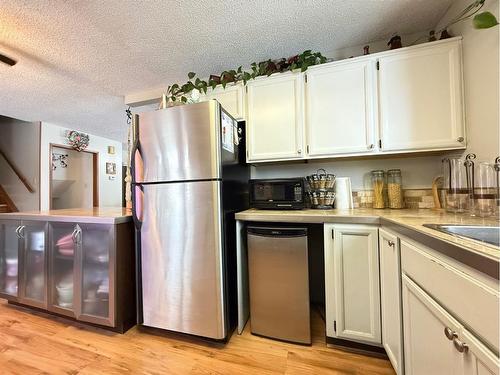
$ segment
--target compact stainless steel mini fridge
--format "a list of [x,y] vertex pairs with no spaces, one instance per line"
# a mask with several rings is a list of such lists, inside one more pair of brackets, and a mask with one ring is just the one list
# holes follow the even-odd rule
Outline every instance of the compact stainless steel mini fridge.
[[250,314],[251,332],[255,334],[282,340],[306,344],[311,344],[308,256],[307,228],[271,227],[249,226],[247,230],[250,303]]
[[138,135],[133,155],[133,214],[137,230],[138,289],[139,323],[148,326],[221,340],[226,339],[235,325],[236,319],[235,212],[247,208],[249,169],[244,160],[242,127],[214,100],[206,102],[179,106],[140,114],[135,118]]

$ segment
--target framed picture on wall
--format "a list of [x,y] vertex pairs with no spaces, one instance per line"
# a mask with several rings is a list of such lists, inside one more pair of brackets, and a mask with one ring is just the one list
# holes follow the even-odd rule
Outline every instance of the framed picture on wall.
[[106,165],[106,174],[112,175],[116,175],[116,163],[107,162]]

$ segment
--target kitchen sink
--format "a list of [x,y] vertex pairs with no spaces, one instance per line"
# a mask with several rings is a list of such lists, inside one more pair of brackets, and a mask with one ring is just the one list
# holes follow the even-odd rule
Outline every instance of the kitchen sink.
[[424,224],[424,226],[433,229],[449,234],[454,235],[487,243],[496,246],[500,246],[500,227],[498,226],[465,225],[445,224]]

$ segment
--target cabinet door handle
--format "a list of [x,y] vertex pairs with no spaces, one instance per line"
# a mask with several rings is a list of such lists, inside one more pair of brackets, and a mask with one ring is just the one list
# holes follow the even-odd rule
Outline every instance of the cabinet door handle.
[[25,237],[25,226],[23,225],[19,227],[19,229],[18,234],[20,239],[24,239]]
[[395,243],[391,240],[388,240],[388,244],[390,247],[394,247]]
[[76,245],[77,241],[76,236],[77,228],[75,227],[73,231],[71,236],[72,238],[73,243],[75,243]]
[[457,338],[454,338],[453,341],[455,348],[461,353],[467,353],[469,349],[468,345]]
[[374,144],[370,144],[369,146],[368,144],[368,149],[372,149],[376,146]]
[[464,141],[464,137],[459,137],[457,138],[457,142],[463,143],[462,142]]
[[18,226],[15,230],[16,234],[19,239],[21,239],[20,231],[21,227],[22,226]]
[[451,328],[447,327],[444,329],[444,333],[445,335],[450,341],[455,339],[458,338],[458,333],[452,330]]

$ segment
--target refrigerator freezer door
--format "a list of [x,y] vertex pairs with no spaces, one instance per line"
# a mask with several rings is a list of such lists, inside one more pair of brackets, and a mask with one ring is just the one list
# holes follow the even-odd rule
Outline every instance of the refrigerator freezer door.
[[143,325],[217,339],[225,338],[227,331],[224,312],[223,274],[220,182],[216,181],[199,181],[193,182],[144,185],[144,209],[141,231],[141,255],[143,310]]
[[214,99],[206,102],[174,107],[161,110],[143,113],[139,115],[139,139],[143,163],[143,179],[136,175],[136,182],[160,182],[211,179],[220,178],[220,106]]

